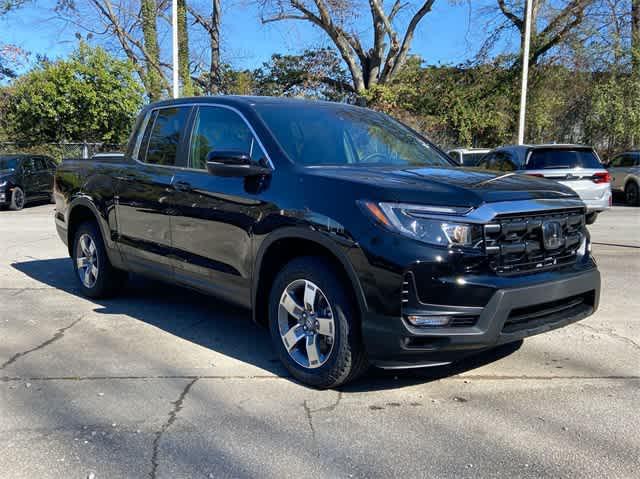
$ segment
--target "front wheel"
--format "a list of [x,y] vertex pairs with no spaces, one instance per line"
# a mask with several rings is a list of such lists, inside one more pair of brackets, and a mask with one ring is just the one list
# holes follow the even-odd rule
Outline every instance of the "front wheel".
[[290,261],[278,274],[273,284],[269,304],[269,323],[273,344],[281,360],[293,377],[309,385],[320,388],[333,388],[352,380],[365,371],[368,363],[362,346],[355,304],[347,293],[346,286],[333,267],[329,266],[326,261],[318,257],[301,257]]
[[10,209],[15,211],[22,210],[24,207],[26,198],[23,190],[19,187],[14,187],[11,194]]
[[91,220],[80,225],[75,233],[72,251],[73,266],[83,294],[92,298],[101,298],[110,296],[118,290],[126,279],[126,273],[113,267],[109,261],[102,237],[97,224]]
[[640,190],[637,183],[633,181],[630,181],[625,188],[625,197],[626,203],[630,206],[640,206]]

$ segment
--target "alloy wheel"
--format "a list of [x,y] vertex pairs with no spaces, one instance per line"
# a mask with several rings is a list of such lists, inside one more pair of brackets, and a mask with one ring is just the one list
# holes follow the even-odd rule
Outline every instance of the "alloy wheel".
[[310,369],[315,369],[326,363],[332,352],[335,340],[335,325],[333,312],[326,296],[318,286],[308,280],[300,279],[292,282],[286,287],[281,297],[278,312],[278,325],[280,336],[289,355],[300,366]]
[[97,280],[99,272],[99,264],[96,246],[91,236],[87,234],[82,234],[79,239],[77,245],[76,257],[77,273],[83,285],[88,288],[92,288],[95,284]]
[[24,207],[25,199],[23,191],[19,188],[14,189],[14,202],[16,209],[20,210]]

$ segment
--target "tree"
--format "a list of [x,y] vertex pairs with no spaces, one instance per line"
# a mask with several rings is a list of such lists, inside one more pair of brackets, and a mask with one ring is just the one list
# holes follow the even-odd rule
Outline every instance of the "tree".
[[178,63],[179,75],[182,85],[182,96],[192,96],[194,92],[192,86],[190,67],[189,44],[189,36],[187,26],[187,9],[186,0],[177,0],[178,32]]
[[166,65],[161,62],[157,25],[160,14],[156,0],[90,0],[79,2],[72,0],[57,0],[56,11],[61,18],[72,25],[83,29],[93,36],[98,36],[103,38],[107,46],[115,42],[132,64],[141,81],[150,100],[154,101],[159,99],[170,89],[165,73]]
[[[160,99],[162,95],[162,79],[163,75],[158,66],[160,62],[157,29],[157,8],[155,0],[141,0],[141,21],[144,43],[143,55],[145,66],[143,73],[140,75],[151,101],[156,101]],[[130,41],[125,34],[119,34],[118,37],[123,48],[129,59],[135,64],[140,62],[132,47],[128,47]],[[117,32],[122,30],[118,23],[113,15],[107,17]],[[100,3],[95,0],[91,0],[98,4]],[[108,11],[113,9],[109,7]]]
[[189,12],[194,18],[195,22],[201,26],[207,33],[209,37],[210,57],[209,70],[208,74],[205,78],[196,80],[204,90],[205,93],[213,94],[217,93],[220,89],[222,81],[222,75],[220,59],[220,18],[221,12],[219,0],[211,0],[211,11],[209,15],[204,15],[190,3],[187,8]]
[[256,84],[256,93],[263,95],[278,96],[298,96],[337,101],[343,101],[350,98],[352,91],[348,76],[341,63],[340,58],[333,49],[324,48],[320,49],[307,49],[300,55],[291,55],[273,54],[269,62],[263,63],[262,67],[254,72]]
[[[7,78],[11,78],[15,77],[15,73],[14,68],[19,58],[25,56],[25,52],[20,48],[14,45],[4,44],[0,42],[0,80]],[[5,14],[22,6],[27,0],[0,0],[0,16]]]
[[[532,9],[531,47],[529,61],[530,66],[537,64],[540,59],[551,50],[566,41],[571,33],[583,22],[586,8],[592,4],[594,0],[563,0],[559,6],[549,0],[529,0],[533,2]],[[497,0],[498,8],[508,23],[517,29],[520,35],[521,43],[520,52],[523,51],[525,28],[525,18],[524,0]],[[494,32],[499,33],[500,27]]]
[[100,48],[92,48],[82,43],[67,61],[45,62],[13,82],[8,90],[6,122],[11,131],[13,140],[31,143],[74,141],[92,141],[114,143],[123,143],[130,132],[133,120],[142,103],[142,88],[132,77],[134,70],[131,62],[116,59]]
[[631,5],[631,32],[632,39],[631,43],[632,65],[634,79],[640,82],[640,0],[632,0]]
[[405,63],[418,24],[431,9],[436,0],[425,0],[413,14],[402,34],[400,34],[394,23],[399,12],[408,8],[410,4],[397,0],[386,9],[383,0],[368,0],[371,25],[373,37],[370,41],[373,47],[367,50],[364,46],[365,42],[349,25],[349,20],[358,16],[359,4],[346,0],[262,0],[263,23],[287,20],[298,20],[308,22],[323,30],[331,40],[348,68],[351,78],[350,90],[363,98],[367,90],[376,85],[388,83],[398,73]]

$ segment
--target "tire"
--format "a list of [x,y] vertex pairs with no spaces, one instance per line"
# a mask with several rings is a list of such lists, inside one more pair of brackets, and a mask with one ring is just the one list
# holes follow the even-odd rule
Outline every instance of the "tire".
[[627,205],[632,206],[640,206],[640,189],[638,185],[635,181],[630,181],[625,188],[625,198]]
[[23,209],[26,202],[26,198],[23,190],[19,187],[14,187],[11,194],[11,198],[9,208],[14,211],[18,211]]
[[589,225],[594,224],[598,216],[598,212],[591,212],[593,213],[588,213],[586,216],[586,224]]
[[[281,361],[294,378],[308,385],[323,389],[336,387],[355,379],[367,369],[368,365],[361,338],[356,306],[348,293],[345,285],[340,276],[324,259],[317,257],[300,257],[289,262],[278,274],[273,284],[269,299],[269,323],[273,344]],[[312,308],[305,307],[306,293],[315,290]],[[290,349],[285,345],[284,332],[296,334],[288,337]],[[285,299],[285,294],[294,299],[294,305]],[[310,347],[317,352],[313,355],[309,354]],[[295,315],[287,312],[294,309]],[[322,325],[314,319],[322,320]],[[316,357],[318,361],[312,361],[312,357]]]
[[[81,290],[84,295],[91,298],[103,298],[111,296],[117,292],[126,280],[126,272],[114,268],[109,261],[101,234],[95,221],[88,221],[81,224],[77,229],[74,236],[72,252],[73,268]],[[87,269],[91,269],[87,277]]]

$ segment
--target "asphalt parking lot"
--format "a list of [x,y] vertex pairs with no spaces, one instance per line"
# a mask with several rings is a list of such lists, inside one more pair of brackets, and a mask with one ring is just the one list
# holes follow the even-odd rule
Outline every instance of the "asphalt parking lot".
[[603,276],[601,309],[587,320],[450,367],[404,372],[371,371],[365,378],[338,391],[315,391],[289,380],[271,348],[267,332],[252,324],[248,313],[197,293],[135,277],[120,298],[96,302],[79,296],[67,252],[54,230],[51,204],[16,212],[0,211],[0,478],[275,477],[640,477],[640,208],[617,207],[601,216],[591,229],[595,255]]

